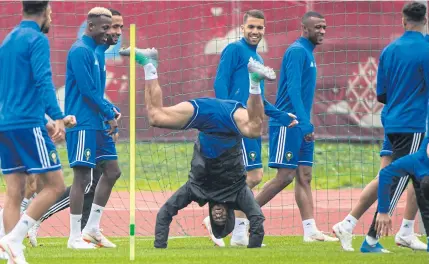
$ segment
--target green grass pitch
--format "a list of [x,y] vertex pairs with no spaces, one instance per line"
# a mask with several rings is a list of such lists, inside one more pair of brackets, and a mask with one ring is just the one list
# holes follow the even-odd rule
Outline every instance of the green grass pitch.
[[147,263],[186,264],[193,263],[197,264],[242,263],[319,263],[350,263],[401,264],[408,263],[412,264],[429,263],[429,252],[418,252],[405,248],[400,248],[394,245],[393,237],[383,238],[381,241],[385,247],[393,252],[392,254],[362,254],[358,250],[363,237],[355,237],[353,244],[356,252],[342,252],[339,243],[325,243],[321,242],[311,243],[302,243],[302,237],[288,237],[265,237],[264,242],[267,246],[259,249],[233,248],[219,248],[212,245],[208,238],[184,238],[170,239],[168,249],[153,249],[153,238],[137,238],[136,247],[136,258],[133,262],[129,261],[129,246],[127,238],[112,239],[119,247],[115,249],[98,249],[94,251],[74,251],[66,248],[67,238],[52,238],[38,239],[43,246],[35,248],[27,248],[25,252],[28,262],[33,264],[58,263],[64,264],[87,263],[112,263],[117,264],[130,263]]

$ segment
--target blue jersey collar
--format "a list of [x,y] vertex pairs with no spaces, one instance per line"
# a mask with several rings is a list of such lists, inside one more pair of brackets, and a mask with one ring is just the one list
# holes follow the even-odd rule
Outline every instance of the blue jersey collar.
[[300,37],[298,40],[305,48],[311,51],[313,51],[315,48],[315,46],[311,41],[304,37]]
[[32,28],[38,31],[42,31],[41,30],[40,26],[34,21],[32,20],[22,20],[20,24],[21,27]]
[[256,51],[257,47],[257,45],[252,45],[247,42],[245,38],[246,37],[242,37],[240,41],[246,45],[251,49],[255,51]]
[[408,30],[404,32],[403,36],[406,37],[412,37],[410,38],[419,37],[417,38],[421,37],[424,38],[425,36],[420,32],[414,31],[410,31]]
[[96,50],[94,49],[98,46],[97,45],[93,38],[90,37],[84,34],[82,37],[82,41],[93,49]]

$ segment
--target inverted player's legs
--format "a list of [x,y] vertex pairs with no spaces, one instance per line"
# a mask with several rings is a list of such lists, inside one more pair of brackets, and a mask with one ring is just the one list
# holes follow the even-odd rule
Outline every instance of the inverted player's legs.
[[265,218],[260,207],[254,198],[252,191],[246,185],[239,193],[236,202],[239,208],[244,212],[250,223],[249,234],[250,232],[248,247],[250,248],[261,247],[264,236],[264,228],[263,223]]
[[265,183],[260,193],[256,196],[256,200],[258,204],[262,207],[276,196],[280,192],[290,184],[293,180],[296,174],[296,169],[280,168],[277,171],[276,177]]
[[5,175],[6,189],[6,195],[4,205],[3,216],[3,222],[5,233],[8,234],[15,226],[18,222],[20,218],[20,210],[21,202],[23,198],[24,194],[24,189],[26,182],[26,173],[14,173]]
[[176,191],[166,202],[160,209],[158,213],[156,218],[155,231],[155,235],[154,248],[166,248],[167,246],[168,237],[171,223],[174,216],[177,215],[178,211],[184,208],[189,205],[192,201],[192,194],[191,194],[188,186],[189,182],[187,182]]

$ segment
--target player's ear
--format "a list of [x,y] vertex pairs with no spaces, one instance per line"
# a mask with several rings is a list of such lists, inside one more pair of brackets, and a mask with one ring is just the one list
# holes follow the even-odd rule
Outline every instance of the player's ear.
[[404,17],[402,17],[402,25],[405,29],[406,25],[406,21]]

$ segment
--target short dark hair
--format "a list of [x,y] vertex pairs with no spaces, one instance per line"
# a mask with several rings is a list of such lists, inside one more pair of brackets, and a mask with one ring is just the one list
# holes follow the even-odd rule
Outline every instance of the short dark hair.
[[42,13],[47,9],[49,2],[50,1],[32,1],[24,0],[23,2],[22,0],[23,10],[24,14],[29,15],[38,15]]
[[108,9],[112,14],[112,16],[122,16],[120,12],[119,11],[112,8],[108,8]]
[[406,20],[411,22],[415,22],[419,23],[424,21],[426,14],[426,10],[427,10],[426,6],[422,3],[416,2],[411,2],[406,4],[405,4],[402,10],[402,13]]
[[250,17],[261,19],[264,19],[265,21],[265,17],[263,11],[255,9],[246,11],[243,17],[243,23],[246,23],[249,16]]
[[312,17],[323,19],[324,19],[324,16],[321,14],[317,12],[313,11],[310,11],[306,12],[303,16],[301,22],[302,20],[302,24],[303,23],[308,19]]

